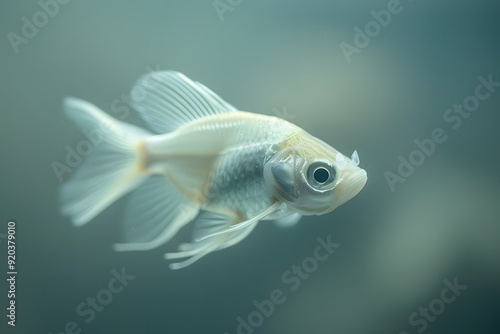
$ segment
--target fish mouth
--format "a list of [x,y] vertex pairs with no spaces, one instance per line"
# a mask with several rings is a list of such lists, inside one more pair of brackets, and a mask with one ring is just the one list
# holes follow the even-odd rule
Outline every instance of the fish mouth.
[[346,202],[358,194],[367,182],[367,174],[365,170],[360,170],[352,176],[349,180],[350,185],[349,186],[350,190],[349,191],[345,197],[344,203]]

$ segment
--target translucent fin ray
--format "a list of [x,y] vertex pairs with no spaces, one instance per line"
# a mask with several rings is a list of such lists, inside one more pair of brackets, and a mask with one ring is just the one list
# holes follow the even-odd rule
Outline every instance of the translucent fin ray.
[[129,202],[125,210],[124,219],[124,235],[126,243],[142,243],[152,241],[169,227],[169,231],[167,235],[175,234],[181,226],[175,226],[171,225],[181,210],[188,206],[189,201],[179,193],[177,189],[168,181],[164,175],[155,175],[146,180],[142,185],[132,192],[128,200]]
[[137,173],[136,166],[137,160],[136,143],[148,134],[145,130],[125,124],[114,119],[95,106],[85,101],[73,98],[65,98],[64,103],[64,108],[67,115],[81,128],[97,136],[93,146],[93,150],[74,173],[69,181],[63,184],[60,195],[63,214],[70,216],[74,225],[83,225],[89,221],[120,197],[124,195],[143,181],[145,177]]
[[[210,253],[219,250],[229,247],[243,240],[255,228],[256,223],[237,230],[218,235],[213,238],[206,239],[200,242],[184,243],[179,246],[178,252],[166,253],[165,258],[169,260],[189,257],[185,260],[180,262],[170,264],[169,267],[174,270],[184,268]],[[220,215],[207,211],[203,211],[195,221],[194,224],[193,239],[201,235],[205,235],[219,231],[223,231],[235,223],[235,218]]]
[[176,129],[180,126],[193,120],[208,116],[237,110],[206,87],[198,83],[194,82],[179,72],[169,71],[161,71],[147,74],[140,78],[135,84],[132,90],[132,105],[140,114],[152,129],[159,133],[165,133],[170,132]]
[[255,224],[260,220],[264,218],[270,214],[280,209],[283,204],[279,202],[276,202],[267,209],[263,211],[257,215],[245,221],[229,227],[223,230],[206,235],[196,239],[197,242],[202,241],[208,238],[222,234],[232,232],[249,226]]
[[[139,233],[128,231],[129,235],[129,240],[132,236],[143,240],[149,239],[148,241],[124,243],[114,245],[115,251],[142,251],[154,249],[169,241],[178,231],[181,228],[195,218],[198,213],[199,208],[195,205],[187,205],[180,201],[174,206],[172,214],[157,204],[164,201],[158,201],[155,207],[148,211],[138,211],[131,217],[150,219],[149,225],[153,226],[155,230],[155,234],[149,232],[144,229],[140,229]],[[141,224],[144,220],[137,220],[134,224]],[[129,228],[134,221],[130,220],[128,224]],[[173,197],[164,197],[168,198],[176,201]]]

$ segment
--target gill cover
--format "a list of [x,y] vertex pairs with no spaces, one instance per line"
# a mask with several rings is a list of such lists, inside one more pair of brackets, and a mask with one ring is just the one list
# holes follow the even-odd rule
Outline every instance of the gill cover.
[[292,203],[299,200],[300,194],[298,187],[296,174],[299,170],[301,163],[301,158],[293,148],[287,148],[273,156],[264,167],[264,177],[266,185],[271,185],[271,190],[280,201],[287,203]]

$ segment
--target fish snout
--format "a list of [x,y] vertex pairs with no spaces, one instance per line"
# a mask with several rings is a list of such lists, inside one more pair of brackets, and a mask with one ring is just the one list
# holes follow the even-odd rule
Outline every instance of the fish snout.
[[360,169],[350,176],[346,181],[344,186],[345,194],[341,203],[342,204],[348,201],[358,194],[362,189],[365,185],[367,181],[367,174],[365,170]]
[[365,170],[361,169],[361,170],[354,174],[351,178],[352,179],[351,192],[349,193],[350,197],[351,198],[358,194],[367,182],[367,174]]

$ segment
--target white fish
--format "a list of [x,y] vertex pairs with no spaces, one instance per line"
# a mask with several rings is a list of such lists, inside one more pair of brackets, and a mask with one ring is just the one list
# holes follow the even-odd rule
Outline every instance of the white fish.
[[84,225],[120,197],[132,191],[125,214],[124,223],[126,243],[114,245],[117,251],[146,250],[155,248],[167,242],[184,226],[193,220],[194,226],[193,242],[179,245],[178,252],[164,254],[167,259],[188,258],[181,262],[169,264],[172,269],[185,267],[211,252],[234,245],[246,237],[260,220],[277,220],[288,226],[296,223],[302,215],[321,215],[330,212],[356,195],[367,182],[367,173],[358,166],[359,158],[355,150],[350,160],[327,144],[287,121],[274,117],[240,111],[230,105],[202,84],[192,81],[181,73],[168,71],[149,73],[138,80],[132,91],[132,105],[157,134],[152,134],[135,126],[114,119],[90,103],[73,98],[65,98],[64,105],[67,115],[81,127],[101,138],[100,143],[68,182],[63,185],[61,196],[63,213],[70,216],[74,225]]

